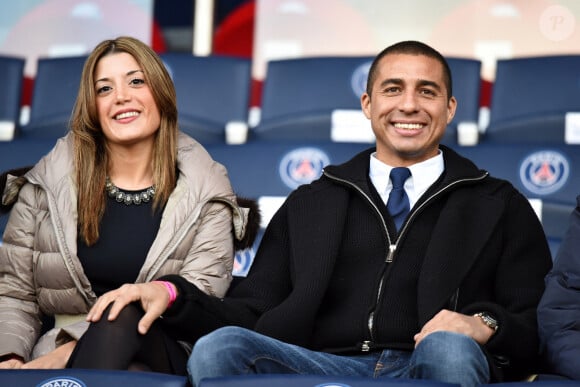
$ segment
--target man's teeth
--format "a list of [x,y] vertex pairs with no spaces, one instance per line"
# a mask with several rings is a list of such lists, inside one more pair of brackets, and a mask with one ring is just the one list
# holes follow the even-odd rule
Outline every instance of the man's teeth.
[[115,116],[115,119],[118,120],[130,117],[137,116],[139,113],[135,111],[130,111],[132,112],[126,112],[119,114]]
[[396,123],[393,125],[397,128],[404,129],[419,129],[423,127],[423,125],[422,124],[412,123]]

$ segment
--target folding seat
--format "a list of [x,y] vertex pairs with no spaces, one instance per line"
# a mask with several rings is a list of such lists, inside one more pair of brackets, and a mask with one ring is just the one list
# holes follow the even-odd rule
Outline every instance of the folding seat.
[[186,377],[159,373],[138,371],[99,370],[95,369],[6,369],[0,371],[0,385],[5,386],[34,387],[45,386],[80,387],[84,386],[99,387],[119,386],[130,387],[186,387],[190,386]]
[[467,125],[478,130],[479,134],[479,123],[481,88],[481,70],[482,64],[480,60],[468,58],[448,57],[446,59],[449,65],[452,76],[452,83],[453,93],[458,103],[455,115],[452,121],[447,127],[444,137],[441,142],[445,144],[452,145],[456,144],[458,140],[458,125]]
[[239,122],[247,125],[249,108],[250,92],[252,80],[250,59],[227,56],[196,56],[186,53],[166,53],[161,56],[174,82],[176,88],[179,126],[182,131],[190,135],[203,144],[225,142],[225,126],[231,122]]
[[[324,140],[374,142],[374,137],[368,120],[364,116],[361,110],[360,97],[366,89],[367,76],[373,57],[337,57],[311,57],[269,61],[263,88],[260,124],[252,131],[252,139]],[[478,123],[481,80],[480,74],[481,64],[479,60],[463,58],[448,58],[452,74],[454,93],[460,102],[454,119],[448,128],[443,143],[455,143],[458,122]]]
[[15,134],[19,126],[21,102],[24,74],[25,59],[16,57],[0,55],[0,84],[1,88],[0,97],[0,140],[10,140]]
[[321,175],[323,167],[329,164],[338,164],[346,161],[359,152],[371,145],[363,143],[334,142],[330,140],[320,141],[299,141],[271,140],[269,141],[250,141],[241,145],[217,144],[208,144],[206,148],[212,157],[226,167],[233,188],[237,195],[257,200],[261,214],[261,230],[252,248],[236,253],[236,258],[234,266],[234,274],[238,276],[244,276],[249,269],[264,230],[271,218],[291,191],[300,185],[309,183]]
[[580,184],[580,173],[576,167],[580,162],[580,153],[577,145],[557,144],[544,145],[530,143],[515,144],[491,143],[483,142],[474,147],[462,147],[458,152],[473,161],[478,167],[489,171],[492,176],[505,179],[512,183],[521,193],[529,199],[540,219],[554,258],[567,226],[569,216],[576,205],[576,198]]
[[75,56],[73,57],[54,57],[38,59],[37,70],[34,81],[32,99],[30,110],[30,120],[22,129],[22,135],[26,137],[45,138],[55,139],[66,134],[68,130],[70,117],[78,92],[81,75],[86,56]]
[[456,384],[423,379],[376,378],[354,376],[332,376],[310,375],[278,374],[261,374],[259,375],[240,375],[236,376],[202,379],[198,387],[304,387],[376,387],[380,386],[385,387],[460,387]]
[[493,142],[516,143],[528,142],[539,143],[580,143],[580,121],[577,117],[580,110],[580,55],[561,55],[559,56],[541,56],[498,60],[495,79],[492,90],[489,125],[485,131],[484,141]]
[[359,122],[366,128],[361,129],[360,135],[363,140],[367,138],[372,141],[372,133],[370,125],[362,115],[360,97],[366,89],[366,80],[373,57],[340,57],[309,57],[269,61],[263,85],[260,122],[251,132],[251,139],[262,140],[321,140],[336,139],[337,133],[332,133],[333,114],[348,114],[353,112],[354,132]]

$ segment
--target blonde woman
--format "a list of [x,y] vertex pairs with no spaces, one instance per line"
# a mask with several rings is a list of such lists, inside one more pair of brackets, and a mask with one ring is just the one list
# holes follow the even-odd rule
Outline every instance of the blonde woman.
[[[176,100],[173,83],[161,60],[146,44],[130,36],[100,42],[88,57],[83,69],[78,95],[71,119],[69,134],[59,140],[53,150],[21,178],[8,180],[4,193],[4,205],[12,207],[0,252],[0,368],[64,368],[69,360],[72,367],[127,369],[138,362],[153,371],[184,374],[188,350],[159,320],[145,328],[138,325],[144,314],[142,306],[136,302],[116,311],[114,324],[105,317],[89,325],[87,314],[99,296],[114,304],[116,298],[130,297],[142,291],[153,292],[170,304],[176,296],[176,287],[169,282],[158,280],[165,275],[178,275],[209,295],[224,296],[232,278],[234,237],[242,237],[246,212],[238,206],[224,167],[212,160],[200,144],[178,130]],[[55,316],[56,327],[40,338],[41,319],[44,315]],[[69,358],[76,347],[75,358]]]

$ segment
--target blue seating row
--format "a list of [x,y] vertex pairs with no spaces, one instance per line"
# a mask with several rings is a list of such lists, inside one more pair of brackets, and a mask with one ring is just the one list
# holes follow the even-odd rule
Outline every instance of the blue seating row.
[[[344,162],[371,144],[350,142],[335,142],[328,140],[313,141],[255,141],[240,145],[214,143],[205,145],[212,157],[226,166],[233,186],[239,196],[258,198],[264,217],[263,227],[284,199],[293,189],[318,177],[325,165]],[[575,200],[580,182],[580,153],[576,145],[558,144],[543,145],[535,144],[503,144],[483,143],[474,147],[455,147],[459,152],[493,175],[508,180],[530,199],[540,217],[554,255],[565,232],[568,217],[575,205]],[[23,139],[0,143],[0,167],[2,171],[33,164],[52,148],[54,141],[49,139]],[[240,268],[248,268],[252,257],[246,254],[238,257]],[[0,230],[7,219],[4,215],[0,220]]]
[[[580,55],[559,55],[498,60],[492,92],[489,125],[481,129],[482,141],[512,143],[532,142],[551,143],[580,143]],[[372,57],[341,57],[335,56],[274,60],[269,62],[262,92],[261,119],[250,131],[248,139],[293,139],[314,140],[333,139],[333,114],[342,110],[360,113],[360,97],[366,86],[366,80]],[[175,83],[177,95],[180,124],[183,130],[205,144],[225,141],[224,128],[228,122],[249,122],[249,103],[252,84],[251,59],[223,56],[198,57],[186,53],[167,53],[161,55]],[[30,122],[22,128],[22,133],[29,136],[54,136],[64,133],[76,94],[84,57],[66,58],[43,58],[39,60],[30,115]],[[443,142],[452,145],[457,142],[457,128],[460,123],[472,123],[480,126],[481,62],[475,59],[447,57],[452,73],[454,94],[459,102],[455,118],[450,124]],[[0,84],[7,83],[0,96],[0,120],[18,121],[18,107],[23,63],[22,59],[0,57]],[[370,124],[362,118],[352,130],[370,131]],[[539,90],[557,90],[548,97]]]
[[[54,370],[0,370],[0,384],[4,386],[37,387],[87,387],[106,387],[110,386],[139,387],[191,387],[186,377],[148,372],[74,369]],[[374,379],[362,377],[348,376],[337,377],[329,376],[301,375],[257,375],[222,377],[202,380],[198,387],[341,387],[451,387],[459,385],[448,383],[428,380],[412,379]],[[540,387],[557,387],[580,386],[580,381],[576,381],[554,378],[534,381],[534,385]],[[483,386],[511,387],[530,386],[529,382],[516,382],[489,384]]]

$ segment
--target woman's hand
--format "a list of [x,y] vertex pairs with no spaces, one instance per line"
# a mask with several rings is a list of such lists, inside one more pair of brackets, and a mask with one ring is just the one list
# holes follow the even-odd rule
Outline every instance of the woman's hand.
[[51,352],[22,365],[20,368],[25,369],[60,369],[65,368],[68,361],[76,345],[76,341],[72,341],[58,347]]
[[14,356],[9,356],[3,357],[3,358],[0,362],[0,369],[16,369],[21,368],[24,363],[23,359],[19,356],[13,355]]
[[[163,283],[154,281],[140,284],[126,284],[115,290],[106,293],[102,295],[88,313],[86,321],[93,322],[99,321],[105,309],[112,303],[113,303],[108,316],[108,320],[111,321],[115,319],[123,308],[130,303],[139,301],[145,313],[139,322],[138,326],[138,330],[141,334],[145,334],[149,329],[153,322],[158,318],[166,311],[170,297],[168,290]],[[177,295],[177,290],[173,284],[172,285]]]

